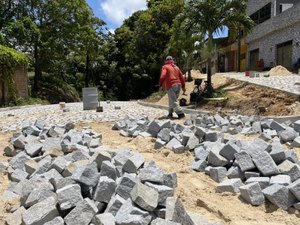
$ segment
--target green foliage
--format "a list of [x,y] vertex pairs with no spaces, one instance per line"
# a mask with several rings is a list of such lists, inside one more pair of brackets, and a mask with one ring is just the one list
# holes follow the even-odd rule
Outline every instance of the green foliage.
[[41,80],[44,84],[46,86],[50,88],[61,88],[63,89],[72,91],[73,93],[77,93],[76,88],[72,85],[68,83],[65,82],[58,77],[55,77],[49,74],[44,73],[42,78]]
[[[177,63],[180,65],[184,72],[189,71],[202,59],[199,57],[199,43],[202,43],[204,40],[204,35],[196,30],[191,29],[188,32],[185,28],[189,20],[186,14],[180,12],[177,16],[174,21],[171,32],[172,32],[171,38],[165,51],[166,55],[171,55],[175,58]],[[188,80],[192,80],[192,78],[188,76]]]
[[34,72],[32,71],[29,72],[28,70],[27,75],[29,79],[32,79],[34,76]]
[[5,45],[5,39],[2,33],[0,31],[0,45]]
[[[23,51],[30,54],[30,58],[35,72],[35,77],[33,85],[34,92],[38,92],[40,82],[43,71],[56,77],[60,77],[62,80],[66,80],[65,76],[68,73],[69,65],[73,67],[71,72],[85,72],[86,85],[90,82],[89,70],[91,66],[91,62],[99,53],[99,46],[101,45],[102,33],[102,27],[105,23],[100,19],[95,17],[91,9],[88,5],[85,0],[76,0],[70,1],[60,0],[46,1],[42,0],[30,1],[23,0],[19,1],[5,1],[3,4],[4,12],[6,16],[2,22],[2,27],[0,19],[0,32],[4,34],[7,45],[12,47],[16,46]],[[78,67],[84,64],[83,71],[78,71]],[[75,61],[71,57],[76,57],[77,64],[70,65]],[[15,13],[7,13],[13,11]]]
[[118,90],[118,95],[120,99],[124,100],[136,98],[143,98],[149,96],[153,91],[158,83],[160,73],[160,69],[166,56],[165,50],[171,37],[171,28],[175,17],[182,12],[184,5],[184,1],[158,0],[149,0],[148,3],[148,9],[146,10],[137,12],[127,19],[121,27],[115,31],[115,36],[116,46],[118,50],[117,56],[117,66],[115,72],[121,79],[122,85]]
[[8,68],[13,68],[18,65],[26,65],[26,64],[28,61],[28,59],[26,55],[19,52],[13,49],[0,45],[0,63]]
[[[18,1],[0,1],[0,44],[20,50],[29,55],[29,70],[33,72],[28,74],[32,80],[33,94],[47,96],[44,91],[53,92],[69,95],[70,99],[79,97],[72,94],[76,91],[81,96],[82,87],[97,86],[100,91],[102,100],[111,99],[127,100],[147,97],[155,90],[159,80],[160,70],[166,55],[173,55],[183,71],[189,71],[206,57],[211,58],[216,51],[213,45],[212,35],[222,31],[225,25],[231,29],[231,34],[241,26],[246,29],[251,27],[251,22],[245,12],[246,0],[233,0],[229,1],[211,0],[178,0],[147,0],[147,9],[133,13],[114,34],[104,31],[105,22],[95,16],[85,0],[54,0],[50,1],[40,0],[31,1],[25,0]],[[53,93],[56,98],[61,98]],[[56,101],[51,97],[51,102]],[[64,94],[64,89],[68,90]]]
[[33,98],[31,97],[27,99],[21,97],[17,97],[16,101],[16,105],[18,106],[31,105],[46,105],[50,103],[46,100],[45,100],[38,98]]
[[232,31],[237,30],[242,26],[246,32],[254,26],[253,22],[246,12],[247,4],[247,0],[233,0],[229,1],[211,0],[186,0],[186,5],[184,13],[188,19],[188,22],[186,28],[187,31],[195,30],[195,29],[207,36],[207,40],[205,48],[205,51],[207,55],[207,72],[208,90],[207,88],[208,95],[212,95],[213,91],[211,84],[211,60],[215,52],[213,41],[213,35],[223,32],[225,27],[229,27]]
[[0,46],[0,77],[3,82],[7,85],[8,89],[8,94],[10,98],[11,101],[15,102],[16,100],[16,91],[14,87],[14,81],[13,77],[15,70],[16,66],[22,65],[26,66],[28,60],[27,56],[13,49],[5,47],[1,45]]
[[215,98],[221,98],[226,96],[227,92],[228,91],[221,89],[223,90],[219,90],[213,93],[212,97]]
[[164,96],[166,96],[164,95],[168,92],[164,91],[160,91],[152,93],[150,97],[157,97],[162,98]]
[[[75,102],[80,101],[79,93],[76,89],[76,86],[73,84],[64,82],[60,77],[54,77],[50,74],[44,73],[40,81],[40,88],[38,92],[36,93],[30,94],[31,98],[35,97],[33,98],[41,99],[52,104],[54,103],[55,104],[62,101],[67,102]],[[33,82],[32,77],[29,82],[31,83]]]

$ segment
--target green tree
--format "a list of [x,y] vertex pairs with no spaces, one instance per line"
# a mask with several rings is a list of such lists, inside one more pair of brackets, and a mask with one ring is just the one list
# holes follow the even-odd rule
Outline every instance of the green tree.
[[176,61],[181,65],[184,72],[187,71],[188,73],[188,81],[192,81],[191,72],[194,65],[199,59],[196,58],[199,52],[199,43],[203,42],[204,40],[202,33],[197,33],[197,31],[192,29],[186,31],[185,29],[188,25],[189,20],[183,12],[175,18],[172,29],[172,33],[171,38],[168,44],[168,48],[165,51],[175,57]]
[[4,0],[0,1],[0,32],[2,32],[2,29],[10,22],[12,22],[14,17],[16,17],[17,13],[17,2],[13,0]]
[[114,37],[111,33],[106,34],[102,37],[104,38],[99,50],[99,54],[94,59],[91,64],[91,69],[90,73],[94,83],[98,88],[100,92],[103,99],[114,99],[118,96],[120,87],[123,85],[121,79],[121,78],[117,72],[117,61],[118,51],[116,47],[116,43]]
[[194,29],[196,28],[199,32],[204,33],[207,37],[207,51],[210,53],[207,59],[207,95],[211,96],[213,92],[211,81],[211,65],[212,53],[214,52],[213,39],[213,35],[222,32],[226,26],[233,30],[238,30],[237,28],[241,26],[246,30],[244,31],[250,30],[254,24],[250,17],[246,14],[247,0],[189,0],[186,3],[185,12],[189,19],[189,26],[187,26],[187,30]]
[[67,57],[71,54],[76,55],[83,55],[85,59],[85,79],[87,84],[89,80],[88,72],[90,65],[90,58],[95,55],[94,49],[99,45],[102,33],[101,28],[105,23],[94,16],[92,10],[87,4],[85,0],[75,0],[71,1],[57,0],[48,1],[46,0],[38,0],[34,1],[26,0],[17,1],[18,15],[9,22],[4,29],[4,35],[9,45],[16,48],[20,48],[25,52],[29,53],[32,57],[35,74],[33,88],[33,92],[39,91],[39,82],[42,76],[42,72],[48,73],[54,76],[59,76],[64,80],[65,71],[54,68],[66,68]]
[[183,0],[178,1],[166,0],[148,0],[148,9],[146,10],[135,13],[125,21],[123,25],[115,31],[115,36],[119,53],[118,60],[117,69],[122,80],[126,81],[126,85],[124,85],[124,92],[128,96],[122,96],[125,98],[134,98],[145,97],[151,93],[155,89],[159,79],[160,69],[166,55],[165,49],[171,37],[171,26],[172,28],[174,18],[183,11],[184,4]]

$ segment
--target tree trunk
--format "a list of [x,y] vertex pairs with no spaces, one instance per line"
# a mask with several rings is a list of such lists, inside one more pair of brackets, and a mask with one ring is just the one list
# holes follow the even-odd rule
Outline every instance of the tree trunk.
[[86,71],[85,78],[85,87],[88,87],[89,83],[89,66],[90,60],[89,53],[87,50],[86,61],[86,69],[85,73]]
[[240,60],[241,62],[241,56],[240,58],[241,52],[241,29],[239,26],[238,31],[238,39],[237,46],[238,44],[237,49],[237,72],[240,72],[241,68],[240,70],[241,63]]
[[2,75],[4,68],[3,71],[1,65],[0,68],[0,78],[1,92],[2,98],[0,102],[0,105],[5,105],[5,81],[3,73]]
[[1,82],[2,96],[2,104],[0,105],[6,105],[5,90],[5,86],[4,81],[0,81]]
[[189,82],[193,80],[192,77],[191,73],[191,69],[189,67],[188,72],[188,76],[187,81]]
[[210,56],[207,60],[207,91],[206,89],[207,93],[206,92],[207,96],[207,97],[211,97],[213,93],[212,80],[211,66],[212,62],[211,64],[211,59]]
[[32,88],[32,92],[33,94],[37,94],[37,93],[39,89],[39,83],[42,73],[40,60],[38,48],[37,43],[34,48],[34,56],[35,62],[34,67],[35,71],[33,87]]
[[207,88],[206,93],[207,97],[212,97],[213,92],[212,81],[212,75],[211,70],[213,49],[213,37],[212,33],[209,33],[208,44],[209,52],[209,56],[207,60]]

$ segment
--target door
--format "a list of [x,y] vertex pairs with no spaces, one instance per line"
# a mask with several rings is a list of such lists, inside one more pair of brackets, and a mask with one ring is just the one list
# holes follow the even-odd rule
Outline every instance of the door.
[[228,61],[228,66],[227,71],[235,71],[235,52],[233,51],[231,51],[227,53]]
[[259,49],[255,49],[255,50],[250,51],[250,70],[257,70],[257,63],[259,60]]
[[225,72],[225,55],[221,54],[223,55],[219,55],[218,62],[218,68],[219,72]]
[[289,42],[282,43],[278,45],[277,46],[277,65],[280,65],[288,69],[288,70],[292,70],[292,41],[287,41]]

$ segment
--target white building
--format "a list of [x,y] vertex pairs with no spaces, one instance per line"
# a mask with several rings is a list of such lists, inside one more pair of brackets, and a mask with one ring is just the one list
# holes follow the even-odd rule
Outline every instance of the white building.
[[268,67],[273,67],[277,65],[281,65],[291,70],[297,70],[300,66],[300,0],[248,0],[248,13],[250,16],[257,24],[249,35],[247,36],[246,41],[248,44],[248,65],[249,69],[255,70]]

